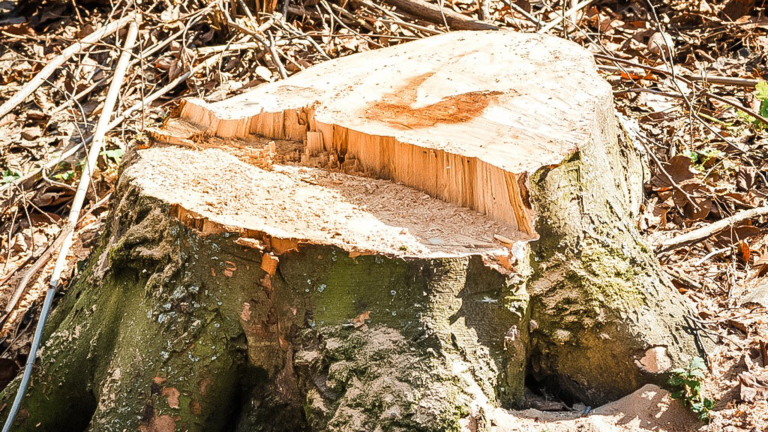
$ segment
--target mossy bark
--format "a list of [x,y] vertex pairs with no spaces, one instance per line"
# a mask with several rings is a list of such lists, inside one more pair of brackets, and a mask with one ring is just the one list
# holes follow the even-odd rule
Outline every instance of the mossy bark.
[[[439,259],[356,256],[332,246],[304,246],[274,258],[270,251],[241,240],[236,233],[204,236],[173,218],[170,205],[145,195],[129,178],[122,177],[102,242],[58,306],[47,327],[46,342],[14,430],[23,431],[325,431],[452,431],[471,423],[477,431],[489,426],[484,413],[491,406],[523,406],[525,373],[554,382],[571,395],[593,404],[619,397],[660,376],[641,362],[648,351],[661,348],[671,366],[680,364],[696,352],[694,336],[684,331],[687,310],[676,292],[665,283],[657,263],[632,226],[632,212],[639,201],[643,167],[631,146],[619,143],[612,147],[586,145],[572,159],[534,174],[530,182],[532,205],[539,216],[537,228],[541,236],[516,264],[516,273],[505,275],[485,264],[479,255]],[[595,142],[617,142],[607,137],[616,132],[610,121]],[[18,379],[0,395],[7,403],[17,389]],[[279,259],[276,269],[261,265],[267,260]]]
[[539,215],[536,228],[542,238],[532,245],[533,274],[528,283],[532,324],[530,365],[532,376],[552,381],[566,393],[589,404],[601,404],[621,397],[649,382],[665,385],[665,371],[677,365],[687,364],[691,357],[700,353],[700,339],[691,325],[689,307],[666,278],[652,252],[635,229],[635,222],[642,199],[642,184],[649,174],[640,152],[622,132],[617,130],[611,113],[604,113],[606,120],[597,134],[572,157],[557,166],[540,170],[531,178],[531,197]]

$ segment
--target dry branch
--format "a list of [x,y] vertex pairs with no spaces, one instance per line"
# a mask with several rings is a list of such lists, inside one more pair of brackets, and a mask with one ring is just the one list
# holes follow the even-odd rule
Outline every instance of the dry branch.
[[36,89],[46,81],[49,76],[72,56],[82,51],[86,46],[94,44],[103,38],[114,33],[128,23],[135,19],[134,14],[127,14],[126,16],[109,24],[94,32],[67,48],[58,56],[51,61],[28,83],[12,97],[0,107],[0,118],[6,115],[33,93]]
[[682,235],[663,242],[659,247],[659,252],[665,252],[701,241],[724,230],[729,227],[752,218],[765,215],[768,215],[768,206],[743,211],[729,217],[720,220],[704,227],[692,231]]
[[472,19],[448,9],[441,8],[440,6],[428,3],[421,0],[385,0],[386,3],[401,9],[406,12],[425,19],[429,21],[441,24],[447,23],[452,29],[461,30],[498,30],[498,26]]

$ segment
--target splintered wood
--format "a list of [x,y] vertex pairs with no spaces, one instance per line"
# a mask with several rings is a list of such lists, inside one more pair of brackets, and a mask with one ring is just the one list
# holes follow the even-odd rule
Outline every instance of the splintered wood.
[[[168,149],[142,153],[145,162],[168,177],[164,179],[146,169],[146,187],[162,184],[186,195],[191,213],[206,213],[221,220],[292,239],[336,243],[363,250],[405,254],[466,253],[536,238],[534,209],[530,197],[530,178],[541,168],[559,164],[590,142],[600,142],[612,117],[611,88],[596,74],[592,55],[569,42],[548,36],[500,32],[455,32],[322,63],[280,82],[261,86],[239,96],[213,104],[192,98],[183,104],[180,116],[152,135],[157,141],[205,150],[206,160],[195,167],[212,174],[203,187],[198,172],[193,179],[159,161],[169,159],[155,152],[166,151],[183,158],[186,167],[201,154]],[[238,165],[239,178],[223,179],[204,165],[222,160],[228,152],[242,161],[273,172],[258,171]],[[222,153],[208,152],[215,147]]]

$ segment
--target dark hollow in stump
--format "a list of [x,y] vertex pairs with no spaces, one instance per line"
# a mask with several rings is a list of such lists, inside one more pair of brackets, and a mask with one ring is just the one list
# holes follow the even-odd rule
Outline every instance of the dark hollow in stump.
[[[15,430],[82,431],[414,431],[489,430],[491,408],[525,406],[524,384],[527,377],[544,382],[562,394],[594,406],[627,394],[649,382],[663,382],[664,372],[687,362],[698,350],[685,321],[690,312],[679,294],[666,282],[653,255],[633,227],[647,173],[634,146],[620,137],[615,123],[610,86],[597,76],[591,55],[574,44],[557,38],[508,32],[458,32],[327,62],[292,77],[213,105],[189,99],[179,115],[151,134],[155,145],[131,153],[125,160],[103,239],[55,311],[47,329],[46,342]],[[18,386],[18,379],[1,396],[8,402]]]

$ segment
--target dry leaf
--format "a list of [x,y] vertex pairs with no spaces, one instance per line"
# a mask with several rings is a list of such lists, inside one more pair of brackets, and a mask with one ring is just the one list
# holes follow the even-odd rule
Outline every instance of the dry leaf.
[[[684,155],[677,155],[669,160],[664,166],[666,171],[675,183],[679,184],[684,181],[694,178],[694,173],[691,167],[692,162],[690,158]],[[672,184],[664,173],[658,172],[651,181],[654,190],[658,190],[672,187]]]

